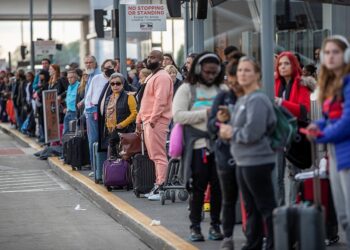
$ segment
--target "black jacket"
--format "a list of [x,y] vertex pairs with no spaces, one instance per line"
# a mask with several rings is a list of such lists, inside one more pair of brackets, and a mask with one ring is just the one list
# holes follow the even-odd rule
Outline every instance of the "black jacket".
[[223,91],[218,94],[213,103],[210,116],[208,120],[208,131],[215,142],[214,143],[214,147],[215,157],[217,164],[219,168],[231,167],[235,166],[234,160],[230,152],[230,142],[222,140],[216,135],[219,131],[219,127],[216,125],[217,121],[216,116],[218,111],[218,107],[222,105],[224,106],[231,107],[236,103],[237,98],[233,91]]

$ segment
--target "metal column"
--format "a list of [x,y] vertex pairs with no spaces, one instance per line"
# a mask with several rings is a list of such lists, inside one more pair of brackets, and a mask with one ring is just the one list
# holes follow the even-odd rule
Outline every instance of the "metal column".
[[184,55],[185,53],[184,58],[186,58],[188,54],[192,53],[193,51],[193,30],[192,23],[190,19],[190,6],[189,1],[186,1],[185,4],[184,18],[185,34]]
[[[193,35],[193,52],[198,53],[200,53],[204,51],[204,20],[193,17],[193,30],[191,35]],[[195,9],[197,9],[197,1],[195,1],[194,8]]]
[[[52,40],[52,0],[48,0],[48,40]],[[52,63],[53,60],[53,55],[49,55],[49,58]]]
[[127,77],[126,60],[127,41],[126,32],[126,27],[125,23],[126,17],[126,6],[119,3],[119,45],[120,65],[120,73],[121,73],[126,77]]
[[52,0],[48,0],[48,39],[51,40],[52,40]]
[[274,25],[275,5],[275,1],[267,1],[261,0],[261,52],[262,58],[261,62],[262,66],[262,77],[263,89],[270,98],[274,98],[274,70],[273,66],[274,64],[273,60],[274,50],[274,29],[275,31]]
[[[119,48],[119,38],[116,36],[115,35],[113,39],[114,45],[114,59],[120,57]],[[113,9],[117,11],[116,12],[112,11],[116,14],[119,10],[119,0],[114,0],[113,5]],[[116,18],[118,18],[118,16],[114,16],[112,19],[114,23],[112,25],[113,29],[117,29],[117,27],[114,27],[116,23]],[[120,23],[118,19],[118,24],[120,30]]]
[[35,57],[34,50],[33,33],[33,0],[30,0],[30,47],[31,47],[30,51],[31,57],[30,62],[31,70],[34,74]]

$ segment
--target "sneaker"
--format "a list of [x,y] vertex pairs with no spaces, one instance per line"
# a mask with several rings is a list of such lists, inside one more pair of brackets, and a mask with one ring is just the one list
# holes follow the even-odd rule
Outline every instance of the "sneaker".
[[148,198],[154,194],[158,193],[159,187],[157,184],[154,184],[154,186],[150,192],[144,195],[145,198]]
[[216,224],[217,225],[212,225],[209,230],[209,234],[208,239],[211,240],[222,240],[224,238],[223,234],[222,234],[220,229],[220,225]]
[[94,172],[91,172],[87,175],[90,177],[94,177]]
[[232,236],[230,237],[225,237],[221,243],[220,248],[220,250],[234,250],[234,245]]
[[330,246],[338,242],[340,238],[339,237],[338,235],[329,239],[326,239],[325,242],[326,246]]
[[189,240],[193,242],[205,241],[203,240],[205,240],[203,235],[202,235],[200,226],[192,226],[191,229]]
[[148,199],[148,200],[153,201],[160,201],[160,193],[158,192],[156,193],[155,193],[149,196]]

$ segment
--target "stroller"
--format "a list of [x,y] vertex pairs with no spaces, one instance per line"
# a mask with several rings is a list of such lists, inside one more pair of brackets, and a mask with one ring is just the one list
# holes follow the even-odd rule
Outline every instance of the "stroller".
[[182,161],[178,158],[171,158],[169,161],[168,167],[168,171],[166,180],[162,189],[160,192],[160,200],[162,205],[164,205],[166,200],[170,200],[174,203],[176,200],[176,191],[177,193],[178,199],[182,201],[186,201],[188,199],[189,195],[183,182],[183,170],[181,162]]

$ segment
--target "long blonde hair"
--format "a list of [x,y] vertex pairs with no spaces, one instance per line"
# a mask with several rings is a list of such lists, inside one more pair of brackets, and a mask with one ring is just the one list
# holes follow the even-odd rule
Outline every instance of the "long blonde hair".
[[[323,103],[327,98],[337,96],[335,97],[341,98],[342,94],[341,95],[343,84],[343,79],[344,75],[350,72],[350,65],[344,64],[341,76],[337,77],[333,71],[326,68],[326,67],[322,62],[321,66],[319,78],[318,77],[319,94],[318,98],[320,103]],[[324,40],[322,46],[322,53],[324,50],[326,45],[331,42],[337,45],[343,52],[347,49],[348,45],[341,40],[335,37],[329,37]]]

